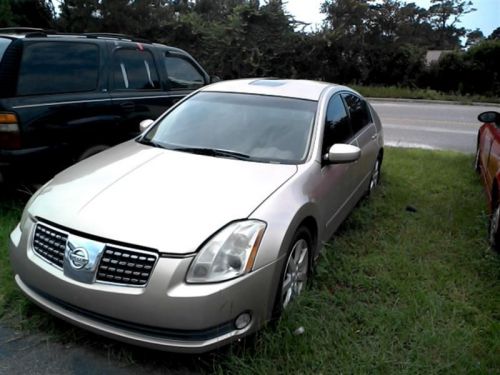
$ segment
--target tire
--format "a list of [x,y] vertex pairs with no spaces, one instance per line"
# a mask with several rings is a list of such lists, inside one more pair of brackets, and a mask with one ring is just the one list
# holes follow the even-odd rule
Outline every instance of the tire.
[[280,282],[276,294],[272,319],[276,320],[280,318],[284,310],[290,307],[290,305],[300,294],[306,287],[311,271],[312,237],[310,231],[304,227],[300,227],[295,234],[289,248],[281,271]]
[[367,195],[370,195],[374,190],[376,188],[380,181],[381,172],[381,168],[382,162],[380,157],[378,157],[373,168],[371,177],[370,178],[370,183],[369,183]]
[[497,200],[493,205],[491,214],[489,220],[489,234],[488,238],[491,249],[498,252],[500,251],[500,205]]
[[88,148],[84,150],[81,154],[77,156],[76,161],[78,162],[83,160],[89,157],[99,153],[109,148],[111,146],[105,145],[96,145]]

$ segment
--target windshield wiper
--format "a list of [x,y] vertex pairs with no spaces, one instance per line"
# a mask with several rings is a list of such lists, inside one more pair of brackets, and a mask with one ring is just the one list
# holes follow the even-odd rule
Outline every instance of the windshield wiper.
[[172,150],[197,154],[218,157],[229,157],[238,159],[243,160],[247,160],[252,157],[249,155],[233,151],[211,148],[184,147],[176,147],[171,149]]
[[159,148],[167,148],[162,145],[150,139],[142,138],[135,140],[139,143],[146,145],[148,145]]

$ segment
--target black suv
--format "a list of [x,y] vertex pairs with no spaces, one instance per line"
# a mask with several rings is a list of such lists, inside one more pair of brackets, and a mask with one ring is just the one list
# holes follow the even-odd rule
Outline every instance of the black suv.
[[0,29],[0,180],[31,179],[46,177],[77,161],[96,153],[110,146],[131,138],[138,134],[140,120],[155,119],[169,107],[197,88],[209,83],[211,79],[200,65],[184,50],[113,34],[59,34],[37,29],[12,29]]

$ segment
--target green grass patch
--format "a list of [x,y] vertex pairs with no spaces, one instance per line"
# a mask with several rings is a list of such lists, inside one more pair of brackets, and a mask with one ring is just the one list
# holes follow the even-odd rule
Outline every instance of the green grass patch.
[[[497,373],[500,368],[500,258],[488,248],[486,240],[487,223],[485,194],[472,167],[472,156],[448,152],[393,149],[387,149],[383,167],[382,184],[370,198],[361,202],[332,240],[325,247],[313,282],[276,328],[267,327],[254,337],[209,355],[199,356],[177,356],[135,348],[98,337],[67,325],[27,303],[14,286],[7,258],[6,242],[8,233],[20,215],[20,208],[15,202],[3,202],[0,206],[0,313],[8,320],[18,316],[17,323],[22,328],[54,334],[56,340],[104,348],[107,357],[129,363],[154,365],[158,369],[187,369],[205,372],[244,374],[363,373],[449,373],[472,374]],[[293,335],[297,327],[304,327],[304,334]],[[417,212],[407,211],[407,206],[413,207]]]
[[20,199],[12,198],[10,194],[7,197],[5,192],[0,189],[0,318],[12,312],[24,303],[24,299],[20,294],[15,285],[10,267],[7,246],[10,233],[18,222],[21,216],[23,203]]
[[500,103],[500,97],[489,97],[478,95],[464,95],[452,93],[445,93],[430,89],[426,89],[410,88],[390,86],[386,87],[380,86],[360,86],[352,85],[351,87],[359,92],[364,96],[374,98],[389,98],[412,99],[442,100],[447,101],[453,101],[465,104],[470,104],[474,102],[493,103]]

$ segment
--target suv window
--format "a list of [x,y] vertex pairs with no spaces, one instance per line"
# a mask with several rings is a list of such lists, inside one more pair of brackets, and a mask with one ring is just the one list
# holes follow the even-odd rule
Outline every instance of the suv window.
[[114,89],[123,90],[150,90],[159,89],[160,85],[157,71],[152,54],[146,50],[120,49],[115,52],[114,57],[113,69],[114,83]]
[[336,143],[347,143],[350,139],[352,135],[351,132],[351,128],[349,122],[349,117],[341,97],[340,95],[335,95],[330,100],[328,104],[325,124],[325,128],[323,140],[322,154],[327,153],[329,148]]
[[204,85],[204,78],[196,68],[188,61],[180,57],[171,56],[167,55],[165,58],[165,64],[171,89],[195,89]]
[[89,43],[61,42],[40,42],[26,45],[23,51],[17,91],[19,95],[50,94],[91,91],[97,89],[99,66],[99,49],[97,45]]
[[371,116],[366,101],[357,96],[353,94],[342,94],[348,106],[350,114],[351,120],[351,124],[354,134],[356,133],[367,125],[372,122]]
[[4,38],[0,38],[0,60],[1,62],[4,53],[7,48],[11,42],[11,40],[9,39]]

